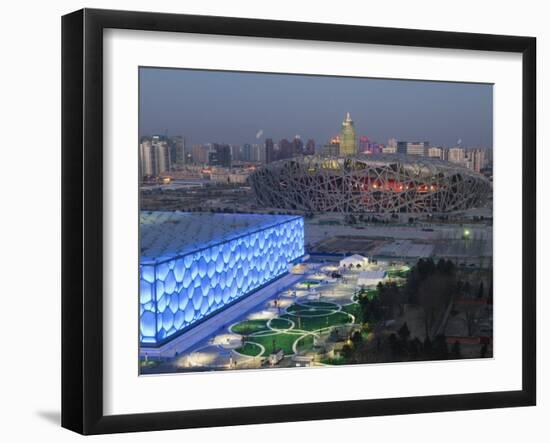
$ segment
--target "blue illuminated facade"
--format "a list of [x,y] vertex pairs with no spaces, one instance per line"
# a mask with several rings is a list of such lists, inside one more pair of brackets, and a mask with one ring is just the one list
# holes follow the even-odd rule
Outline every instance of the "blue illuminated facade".
[[[178,219],[152,225],[145,225],[148,234],[152,229],[163,230],[167,232],[157,243],[167,242],[168,246],[156,257],[145,254],[143,246],[140,262],[140,342],[145,345],[157,345],[162,343],[238,299],[242,298],[286,273],[289,264],[304,255],[304,223],[302,217],[249,214],[213,214],[209,219],[207,215],[195,215],[187,213],[181,215],[189,224],[195,216],[200,228],[204,239],[201,246],[200,234],[194,237],[192,232],[186,233],[194,248],[184,247],[185,238],[174,246],[170,244],[170,237],[182,236],[177,229]],[[204,232],[205,219],[212,224],[212,235],[205,237]],[[223,231],[220,227],[224,222],[227,227]]]

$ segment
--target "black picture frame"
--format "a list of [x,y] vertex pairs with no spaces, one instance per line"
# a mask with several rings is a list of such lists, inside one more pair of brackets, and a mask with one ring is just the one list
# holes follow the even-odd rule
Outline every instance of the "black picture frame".
[[[526,37],[386,28],[191,15],[83,9],[64,16],[62,20],[62,426],[82,434],[95,434],[310,420],[524,406],[536,405],[536,117],[536,38]],[[522,389],[514,391],[477,393],[263,406],[106,416],[103,412],[103,296],[102,292],[103,242],[103,165],[103,31],[108,28],[307,40],[509,52],[522,54],[523,75],[522,122],[523,246],[522,271]]]

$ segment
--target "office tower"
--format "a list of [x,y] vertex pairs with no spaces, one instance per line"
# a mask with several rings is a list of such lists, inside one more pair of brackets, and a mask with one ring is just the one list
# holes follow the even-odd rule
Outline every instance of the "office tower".
[[177,166],[182,167],[185,163],[186,156],[185,149],[185,140],[183,136],[173,136],[167,139],[170,149],[170,154],[171,162]]
[[382,152],[383,147],[384,146],[377,143],[369,143],[368,148],[368,152],[372,154],[378,154]]
[[296,135],[292,142],[292,148],[293,156],[302,155],[304,154],[304,144],[299,135]]
[[340,145],[337,143],[332,143],[332,142],[324,145],[321,149],[321,155],[325,157],[338,157],[340,154]]
[[282,159],[289,158],[293,157],[293,145],[288,139],[284,138],[284,139],[280,140],[278,144],[279,148],[279,152],[278,159]]
[[393,138],[390,138],[387,143],[385,147],[381,148],[381,152],[385,154],[393,154],[397,152],[397,139]]
[[340,134],[340,155],[345,156],[352,156],[357,154],[357,143],[356,134],[353,121],[351,118],[350,113],[348,112],[344,121],[342,122],[342,126]]
[[412,155],[425,156],[429,148],[429,142],[425,141],[426,142],[416,142],[399,141],[397,144],[397,153],[401,154]]
[[277,160],[278,156],[272,139],[271,138],[267,138],[265,142],[265,149],[266,163],[269,163]]
[[315,153],[315,142],[313,139],[309,139],[306,144],[304,155],[314,155]]
[[241,160],[244,161],[252,161],[252,147],[251,145],[247,143],[242,146],[241,155]]
[[230,145],[224,144],[218,144],[216,143],[212,145],[212,151],[208,153],[208,163],[210,166],[214,166],[230,168],[231,166],[231,149]]
[[205,165],[208,161],[208,157],[209,147],[201,144],[196,144],[192,146],[192,160],[194,164]]
[[369,147],[370,142],[369,138],[366,136],[360,136],[359,141],[359,152],[362,153],[371,153],[370,150],[370,145]]

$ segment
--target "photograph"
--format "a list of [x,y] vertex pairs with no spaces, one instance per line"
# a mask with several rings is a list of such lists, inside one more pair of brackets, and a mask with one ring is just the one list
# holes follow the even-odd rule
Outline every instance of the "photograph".
[[138,176],[136,182],[139,192],[139,270],[138,318],[139,326],[139,375],[154,375],[192,372],[304,368],[448,360],[493,358],[493,84],[263,72],[254,72],[139,66]]

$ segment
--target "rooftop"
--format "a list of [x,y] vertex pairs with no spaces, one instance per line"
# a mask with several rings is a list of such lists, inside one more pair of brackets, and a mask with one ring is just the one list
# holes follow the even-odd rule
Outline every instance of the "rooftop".
[[285,215],[250,214],[200,213],[157,211],[140,211],[140,232],[141,264],[153,264],[221,243],[277,225],[301,218],[297,216]]

